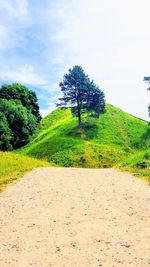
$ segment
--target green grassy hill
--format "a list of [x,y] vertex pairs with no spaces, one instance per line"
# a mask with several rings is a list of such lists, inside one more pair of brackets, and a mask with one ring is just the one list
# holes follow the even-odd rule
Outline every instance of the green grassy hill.
[[69,109],[57,109],[51,113],[41,121],[40,129],[36,133],[34,137],[27,146],[20,150],[21,153],[41,159],[44,159],[59,165],[59,166],[90,167],[111,167],[121,162],[122,162],[135,152],[147,149],[150,147],[150,129],[147,122],[138,119],[107,103],[105,114],[101,115],[99,119],[88,117],[86,114],[83,119],[83,128],[81,131],[77,126],[77,118],[73,117]]

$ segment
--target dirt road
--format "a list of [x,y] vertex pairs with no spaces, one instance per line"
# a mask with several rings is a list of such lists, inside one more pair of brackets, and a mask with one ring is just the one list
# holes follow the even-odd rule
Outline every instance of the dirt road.
[[127,174],[121,173],[111,169],[103,169],[99,170],[87,169],[40,168],[26,175],[0,195],[0,267],[51,267],[97,267],[101,266],[108,267],[143,267],[150,266],[150,187],[143,182]]

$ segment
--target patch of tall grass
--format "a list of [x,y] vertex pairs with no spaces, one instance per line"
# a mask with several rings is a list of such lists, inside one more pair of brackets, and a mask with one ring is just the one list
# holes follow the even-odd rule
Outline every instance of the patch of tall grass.
[[129,171],[136,175],[137,176],[146,177],[150,184],[150,149],[146,149],[148,150],[141,151],[137,151],[133,153],[124,159],[119,165],[119,168],[120,166],[122,170]]
[[35,168],[40,167],[50,166],[50,163],[42,161],[18,154],[11,152],[0,152],[0,191],[2,191],[6,186],[8,184],[20,177],[25,173]]

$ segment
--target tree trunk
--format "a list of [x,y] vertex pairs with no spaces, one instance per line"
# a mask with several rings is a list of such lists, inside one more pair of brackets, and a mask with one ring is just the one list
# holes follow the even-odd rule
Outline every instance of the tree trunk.
[[78,107],[78,124],[79,128],[82,128],[81,113],[80,106],[79,103],[77,109]]
[[78,124],[79,128],[82,128],[81,115],[82,114],[78,113]]

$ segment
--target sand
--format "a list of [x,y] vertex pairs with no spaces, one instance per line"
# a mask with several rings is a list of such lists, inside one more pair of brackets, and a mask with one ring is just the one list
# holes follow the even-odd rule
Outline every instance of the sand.
[[143,267],[150,266],[150,187],[142,181],[133,177],[129,174],[118,172],[112,169],[94,169],[39,168],[27,174],[13,185],[6,189],[0,196],[0,267],[51,267],[97,267],[101,266],[108,267],[136,267],[134,266]]

